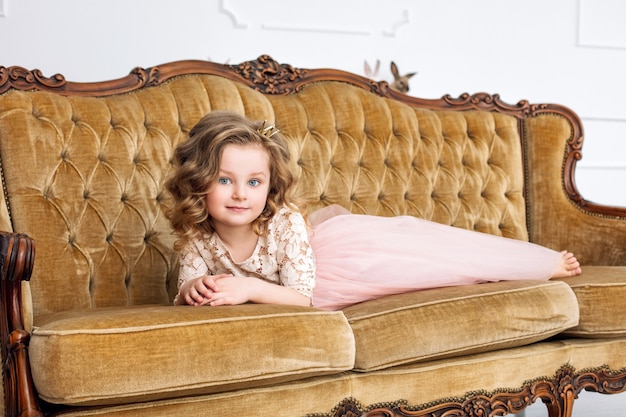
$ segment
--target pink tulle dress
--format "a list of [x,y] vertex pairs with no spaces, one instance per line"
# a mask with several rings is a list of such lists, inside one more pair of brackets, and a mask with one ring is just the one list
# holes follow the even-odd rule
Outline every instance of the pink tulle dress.
[[332,206],[325,212],[314,213],[311,218],[314,227],[309,233],[309,240],[316,257],[316,284],[313,294],[313,302],[316,307],[333,310],[353,304],[387,295],[423,289],[506,280],[547,280],[561,264],[562,253],[531,243],[458,228],[407,216],[389,217],[350,214],[342,209]]

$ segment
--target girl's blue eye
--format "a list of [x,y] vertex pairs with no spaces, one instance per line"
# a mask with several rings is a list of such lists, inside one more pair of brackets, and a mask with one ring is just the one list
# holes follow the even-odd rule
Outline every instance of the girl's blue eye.
[[223,177],[218,179],[219,184],[221,184],[225,185],[230,183],[230,180],[227,178],[226,178]]
[[260,185],[260,181],[257,179],[253,179],[248,182],[249,185],[255,187],[259,185]]

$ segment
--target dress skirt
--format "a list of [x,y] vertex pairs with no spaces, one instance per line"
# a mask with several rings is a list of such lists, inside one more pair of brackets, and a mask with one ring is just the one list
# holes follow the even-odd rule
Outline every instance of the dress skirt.
[[321,309],[335,310],[357,303],[387,295],[440,287],[464,285],[506,280],[548,280],[562,263],[562,253],[532,243],[449,226],[409,216],[387,217],[351,214],[341,214],[329,218],[314,226],[308,237],[316,258],[316,286],[313,293],[313,304]]

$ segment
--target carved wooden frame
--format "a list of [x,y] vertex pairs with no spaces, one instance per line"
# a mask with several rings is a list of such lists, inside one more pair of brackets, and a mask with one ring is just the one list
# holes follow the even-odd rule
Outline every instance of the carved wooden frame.
[[310,414],[305,417],[351,417],[355,416],[368,417],[474,417],[500,416],[519,413],[540,399],[546,406],[550,417],[560,417],[571,416],[574,400],[584,390],[593,391],[605,394],[621,393],[626,389],[626,369],[614,372],[605,367],[578,372],[572,367],[565,365],[560,368],[552,378],[539,378],[528,382],[518,389],[503,389],[493,393],[483,392],[471,392],[462,398],[443,399],[432,403],[415,406],[409,405],[404,399],[393,403],[377,404],[365,407],[353,398],[344,399],[331,412],[322,414]]
[[[0,67],[0,95],[10,90],[42,90],[64,95],[89,96],[104,96],[125,93],[161,84],[174,77],[190,74],[212,74],[243,83],[265,94],[291,94],[299,91],[311,83],[322,81],[338,81],[352,84],[384,97],[391,98],[411,105],[433,109],[466,110],[478,109],[509,114],[519,118],[545,113],[558,114],[568,119],[574,129],[564,156],[564,187],[571,201],[582,210],[605,216],[626,217],[626,209],[599,205],[584,200],[576,188],[574,174],[576,162],[580,159],[583,136],[581,123],[576,114],[566,107],[552,104],[531,104],[524,100],[513,105],[503,102],[497,94],[463,94],[456,99],[446,95],[439,99],[427,99],[412,97],[392,90],[387,82],[371,80],[358,75],[334,69],[300,69],[284,64],[280,64],[266,54],[254,60],[235,65],[227,65],[195,60],[173,62],[150,68],[135,68],[125,77],[108,81],[88,83],[69,82],[61,75],[45,76],[38,70],[27,70],[21,67]],[[501,390],[492,393],[478,392],[469,393],[462,398],[444,399],[435,403],[411,406],[404,401],[364,407],[353,399],[346,399],[325,416],[441,416],[493,416],[519,412],[540,398],[547,406],[550,417],[570,417],[574,400],[583,389],[608,394],[623,392],[626,388],[626,369],[612,370],[607,367],[578,371],[563,365],[552,378],[542,378],[526,383],[522,388]],[[35,242],[23,234],[0,232],[1,309],[0,332],[6,411],[7,416],[44,416],[32,379],[28,355],[29,333],[25,330],[21,301],[21,284],[30,279],[35,253]]]

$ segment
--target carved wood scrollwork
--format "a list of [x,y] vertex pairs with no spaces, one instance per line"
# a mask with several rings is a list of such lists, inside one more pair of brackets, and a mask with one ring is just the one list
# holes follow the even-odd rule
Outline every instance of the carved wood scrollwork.
[[553,378],[542,378],[526,383],[520,390],[500,390],[494,393],[480,392],[469,393],[463,398],[454,398],[419,406],[410,406],[403,400],[389,404],[380,404],[364,407],[354,398],[343,399],[329,414],[312,414],[307,417],[484,417],[500,416],[519,413],[539,399],[547,406],[549,417],[571,417],[575,397],[583,390],[609,394],[619,393],[626,390],[626,369],[612,371],[607,367],[583,371],[576,373],[574,369],[566,365],[558,370]]
[[468,109],[487,109],[485,110],[499,109],[506,112],[512,112],[519,113],[522,115],[529,114],[531,106],[528,101],[524,100],[518,102],[517,105],[511,105],[501,100],[499,94],[476,93],[472,95],[465,93],[456,98],[449,95],[442,96],[443,101],[452,107],[459,110]]
[[515,104],[510,104],[502,100],[499,94],[490,94],[482,92],[470,95],[465,93],[456,98],[449,95],[444,95],[441,99],[445,104],[457,110],[478,110],[497,111],[514,115],[521,118],[525,116],[533,116],[551,107],[547,104],[531,104],[526,100],[522,100]]
[[140,67],[137,67],[132,70],[130,74],[136,76],[137,80],[137,86],[154,86],[159,84],[162,82],[160,78],[160,71],[159,67],[155,67],[144,69]]
[[30,71],[22,67],[16,66],[10,67],[0,67],[0,94],[5,92],[11,88],[21,89],[23,90],[34,89],[38,85],[52,89],[59,88],[66,84],[65,78],[61,74],[56,74],[51,77],[44,76],[40,70],[36,69]]
[[305,69],[298,69],[286,64],[280,64],[268,55],[263,55],[252,61],[247,61],[232,67],[241,77],[257,90],[267,94],[287,94],[295,92],[298,84],[294,84],[295,81],[304,79],[308,71]]
[[365,89],[384,97],[390,97],[391,90],[388,82],[371,80],[358,75],[334,69],[301,69],[285,64],[280,64],[268,55],[263,55],[254,60],[230,66],[246,83],[255,89],[266,94],[279,95],[285,95],[298,92],[308,84],[319,81],[343,81]]

